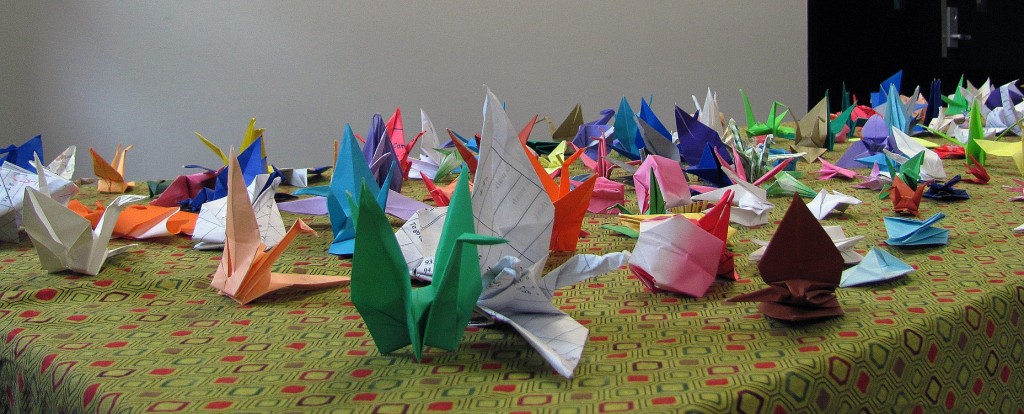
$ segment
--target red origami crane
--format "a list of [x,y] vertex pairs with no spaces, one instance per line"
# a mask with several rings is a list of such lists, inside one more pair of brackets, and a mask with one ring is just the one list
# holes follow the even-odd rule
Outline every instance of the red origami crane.
[[918,185],[916,189],[911,189],[897,174],[893,179],[892,187],[890,191],[890,198],[893,204],[893,208],[896,213],[900,214],[918,216],[919,214],[918,209],[925,187],[924,185]]

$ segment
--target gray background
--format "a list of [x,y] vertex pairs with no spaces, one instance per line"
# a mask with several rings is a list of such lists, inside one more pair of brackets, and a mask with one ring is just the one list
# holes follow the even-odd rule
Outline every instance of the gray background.
[[[400,105],[409,140],[419,128],[419,107],[425,109],[439,130],[449,127],[467,136],[479,131],[485,83],[506,103],[514,124],[523,125],[535,113],[561,121],[576,102],[582,103],[587,121],[626,95],[637,111],[640,97],[654,94],[654,110],[673,131],[672,103],[692,112],[691,94],[702,98],[708,86],[718,92],[720,104],[727,117],[744,118],[737,88],[747,89],[758,117],[764,118],[771,100],[781,100],[802,116],[807,88],[806,3],[798,0],[759,2],[742,0],[603,2],[563,1],[438,1],[416,2],[357,1],[98,1],[0,0],[0,144],[20,143],[41,132],[48,158],[70,144],[79,144],[78,176],[93,175],[86,149],[91,146],[109,158],[119,142],[137,146],[127,158],[127,178],[136,180],[177,176],[185,162],[217,167],[219,162],[191,133],[197,130],[224,148],[239,143],[250,116],[265,128],[270,161],[281,167],[329,165],[332,139],[339,138],[345,122],[364,135],[374,111],[387,117]],[[532,138],[549,137],[548,127],[539,124]]]

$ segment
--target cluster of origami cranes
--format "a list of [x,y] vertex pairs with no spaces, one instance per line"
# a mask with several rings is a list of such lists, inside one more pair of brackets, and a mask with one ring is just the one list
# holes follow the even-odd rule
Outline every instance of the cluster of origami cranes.
[[[648,289],[703,297],[716,278],[739,279],[728,245],[736,226],[768,225],[769,196],[793,196],[771,240],[751,255],[767,287],[728,300],[758,303],[764,315],[786,321],[818,320],[843,314],[835,289],[899,278],[914,269],[878,246],[862,256],[853,249],[863,236],[847,236],[840,226],[823,226],[819,221],[862,203],[858,198],[832,190],[811,191],[792,166],[800,160],[819,163],[818,180],[860,180],[853,186],[889,199],[899,217],[884,217],[889,248],[948,244],[949,231],[935,226],[944,215],[917,219],[921,199],[968,200],[959,182],[987,184],[986,156],[1010,156],[1024,175],[1024,143],[1003,136],[1019,134],[1024,118],[1024,94],[1013,84],[974,87],[961,81],[952,95],[942,96],[938,80],[932,83],[928,97],[900,94],[900,72],[871,94],[871,106],[859,105],[843,90],[843,110],[830,114],[827,96],[799,120],[778,102],[772,104],[766,121],[757,121],[745,94],[740,90],[747,112],[745,129],[720,114],[716,95],[710,91],[692,114],[675,106],[676,132],[670,132],[643,98],[636,113],[626,98],[595,121],[585,122],[579,104],[557,128],[549,119],[553,141],[529,140],[538,117],[515,129],[498,98],[487,90],[481,133],[468,139],[449,129],[444,140],[422,110],[420,133],[407,142],[399,109],[387,122],[377,113],[364,140],[346,124],[341,142],[334,141],[335,165],[316,168],[279,168],[268,163],[261,130],[250,121],[238,153],[225,151],[197,132],[197,137],[219,156],[225,166],[178,177],[172,181],[148,182],[150,204],[132,204],[147,197],[122,194],[106,206],[87,207],[76,201],[74,146],[43,166],[41,136],[0,151],[4,196],[0,201],[0,240],[17,242],[22,228],[32,241],[44,270],[98,274],[105,260],[129,246],[107,251],[109,238],[145,239],[176,234],[190,235],[199,249],[224,249],[211,287],[244,305],[280,288],[315,289],[351,283],[351,298],[380,352],[388,353],[410,345],[417,360],[426,346],[455,351],[470,320],[513,326],[561,375],[571,378],[587,341],[588,329],[551,303],[556,290],[626,266]],[[280,211],[329,216],[333,237],[328,253],[352,258],[351,277],[273,273],[273,263],[299,233],[313,232],[301,219],[286,230]],[[637,240],[633,251],[575,255],[544,275],[550,251],[575,252],[585,214],[617,214],[618,223],[603,228]],[[136,185],[126,180],[124,168],[128,146],[118,149],[111,163],[90,148],[98,192],[119,194]],[[423,180],[434,205],[402,195],[404,180]],[[942,159],[964,158],[971,178],[947,177]],[[631,179],[638,211],[627,210],[627,184],[612,176],[615,168]],[[819,157],[842,141],[853,142],[835,165]],[[309,179],[334,167],[328,186],[309,187]],[[1016,182],[1011,201],[1024,201],[1024,181]],[[930,134],[949,141],[941,146],[914,136]],[[572,176],[569,166],[580,160],[588,173]],[[301,188],[290,195],[277,191],[282,182]],[[386,213],[405,221],[395,233]],[[798,258],[786,253],[795,249],[805,253]]]

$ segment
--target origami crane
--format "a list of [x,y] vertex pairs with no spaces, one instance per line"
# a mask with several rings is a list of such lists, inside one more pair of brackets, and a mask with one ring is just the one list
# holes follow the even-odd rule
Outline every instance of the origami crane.
[[[633,177],[634,185],[637,191],[637,202],[641,210],[648,214],[656,214],[664,212],[660,210],[688,205],[691,201],[690,191],[684,174],[678,163],[656,155],[649,155],[640,166]],[[651,201],[652,199],[660,195],[660,202]],[[651,208],[657,204],[658,208]]]
[[277,170],[282,176],[282,183],[295,187],[303,188],[308,187],[309,179],[315,177],[322,177],[322,175],[331,166],[321,166],[323,167],[309,168],[282,168]]
[[859,264],[843,271],[839,287],[850,287],[876,283],[891,280],[906,275],[915,269],[908,265],[883,249],[873,247]]
[[818,102],[808,113],[795,124],[795,134],[794,143],[790,146],[794,152],[804,152],[803,158],[809,163],[821,157],[832,145],[829,139],[834,140],[834,136],[830,135],[830,120],[828,108],[828,95]]
[[1009,201],[1024,201],[1024,180],[1014,179],[1012,180],[1017,184],[1014,186],[1002,186],[1006,190],[1017,194],[1016,196],[1009,199]]
[[449,208],[453,213],[445,218],[434,256],[437,266],[433,269],[431,285],[412,290],[410,272],[389,222],[378,204],[373,201],[374,191],[365,185],[360,194],[357,217],[359,232],[356,238],[352,270],[351,299],[364,321],[379,351],[386,354],[411,344],[415,358],[420,361],[424,345],[453,351],[457,348],[482,290],[476,245],[504,243],[504,239],[475,234],[468,184],[468,175],[461,174]]
[[614,141],[610,148],[632,160],[640,160],[639,150],[643,143],[643,138],[640,132],[636,117],[625,96],[623,96],[620,101],[613,125],[614,131]]
[[10,145],[4,148],[0,148],[0,164],[9,163],[34,173],[37,172],[33,162],[35,156],[43,160],[43,148],[41,135],[37,135],[19,146],[14,145]]
[[966,190],[953,188],[957,184],[961,181],[961,175],[957,175],[945,183],[931,182],[933,183],[928,184],[928,189],[923,193],[923,197],[931,199],[947,201],[962,200],[970,199],[970,197]]
[[696,165],[701,162],[706,147],[710,146],[727,162],[732,162],[729,149],[722,141],[718,132],[676,106],[675,115],[678,138],[678,146],[682,159],[689,165]]
[[854,197],[843,194],[837,191],[829,191],[822,189],[812,201],[807,204],[807,207],[818,220],[822,220],[834,211],[843,212],[849,207],[853,205],[860,205],[862,201]]
[[[1018,142],[1003,142],[999,141],[975,139],[974,142],[983,150],[981,154],[987,154],[995,156],[1001,156],[1010,157],[1017,167],[1019,172],[1024,176],[1024,139]],[[984,165],[984,157],[979,158],[970,152],[970,144],[968,144],[968,155],[972,156],[978,160],[977,165]]]
[[852,186],[853,188],[874,190],[875,191],[879,191],[888,186],[891,186],[891,179],[887,176],[881,175],[879,165],[878,163],[873,163],[872,170],[869,176],[858,175],[864,180],[859,183]]
[[733,207],[730,218],[731,222],[749,227],[758,226],[768,223],[768,211],[774,207],[767,199],[767,191],[742,180],[729,170],[723,167],[723,170],[735,184],[692,197],[692,200],[713,202],[721,199],[726,191],[733,191],[735,195],[732,203]]
[[[532,165],[537,177],[554,206],[555,219],[553,225],[550,243],[550,249],[556,251],[575,251],[580,234],[583,219],[590,203],[590,199],[598,176],[593,175],[575,188],[572,187],[569,175],[569,166],[583,155],[583,151],[578,151],[571,156],[560,166],[561,176],[560,183],[556,183],[545,171],[537,159],[529,156],[526,157]],[[529,154],[528,146],[522,144],[524,154]]]
[[[591,141],[588,147],[597,149],[596,154],[597,158],[591,158],[589,150],[584,153],[580,160],[597,176],[606,179],[611,177],[611,173],[614,168],[619,167],[623,164],[621,161],[616,162],[613,158],[609,157],[609,152],[607,142],[609,137],[603,136],[590,137]],[[550,173],[555,172],[547,166],[544,169]],[[577,151],[581,151],[581,148],[576,148]]]
[[629,269],[645,286],[655,291],[666,290],[694,297],[703,297],[715,279],[719,265],[718,257],[725,246],[725,242],[684,217],[676,215],[660,219],[644,220],[640,225],[640,233],[629,261]]
[[625,184],[602,177],[598,177],[593,190],[587,211],[597,214],[605,214],[622,213],[623,211],[615,206],[622,206],[625,202]]
[[967,172],[974,177],[966,179],[963,181],[978,184],[987,184],[991,178],[986,169],[972,157],[967,157],[966,168]]
[[[362,149],[362,154],[368,167],[376,182],[380,186],[397,192],[401,192],[404,176],[399,155],[394,143],[388,134],[387,127],[379,113],[374,113],[371,122],[371,127],[367,135],[367,140]],[[404,150],[404,137],[402,145]],[[361,185],[356,182],[356,186]]]
[[132,148],[132,144],[126,147],[118,146],[112,163],[107,161],[90,147],[90,153],[92,157],[94,172],[98,178],[97,186],[100,193],[123,193],[131,190],[134,186],[134,182],[126,182],[124,176],[126,152]]
[[[762,278],[769,286],[758,291],[730,298],[726,302],[760,302],[758,309],[768,317],[785,321],[800,322],[840,316],[844,313],[834,292],[840,280],[843,267],[843,258],[826,233],[798,196],[794,196],[790,206],[779,225],[758,265]],[[800,256],[794,257],[793,252],[800,252]]]
[[1024,224],[1022,224],[1014,229],[1013,231],[1016,233],[1024,233]]
[[899,70],[891,76],[880,83],[880,88],[878,92],[872,92],[870,95],[870,102],[872,107],[875,108],[882,106],[889,98],[891,96],[899,97],[899,92],[901,85],[903,71]]
[[720,138],[726,133],[725,125],[722,121],[716,94],[708,87],[703,106],[699,105],[695,96],[693,98],[695,104],[698,108],[698,112],[697,119],[703,124],[713,129]]
[[[416,135],[413,140],[407,143],[405,139],[404,126],[402,119],[401,109],[397,107],[393,114],[385,124],[385,131],[391,142],[394,152],[394,160],[400,168],[404,177],[409,174],[411,167],[411,163],[410,159],[411,149],[415,147],[420,138],[424,135],[422,132]],[[400,190],[392,188],[395,192]]]
[[[444,186],[438,186],[436,183],[421,172],[422,176],[421,177],[428,191],[428,194],[438,207],[443,207],[448,205],[455,188],[457,181],[454,181]],[[470,184],[470,189],[472,188],[472,184]]]
[[25,186],[23,225],[39,257],[42,267],[49,272],[56,272],[66,270],[88,275],[97,275],[106,259],[121,253],[135,245],[122,246],[108,251],[107,246],[119,215],[127,204],[144,199],[142,195],[126,195],[117,197],[108,207],[95,230],[91,227],[91,223],[35,188]]
[[[260,154],[260,158],[266,158],[266,150],[262,139],[265,129],[255,127],[256,119],[251,118],[244,134],[239,148],[246,149],[254,144],[258,144]],[[197,138],[208,148],[218,156],[226,167],[229,163],[228,155],[218,146],[198,132],[194,132]],[[266,170],[258,172],[260,175],[269,171]]]
[[466,144],[468,141],[464,139],[452,130],[446,130],[451,138],[451,142],[468,168],[471,174],[475,174],[476,172],[478,161],[478,155],[471,149]]
[[702,156],[697,164],[686,169],[686,173],[693,175],[715,187],[725,187],[731,185],[732,183],[722,170],[722,165],[719,158],[715,154],[713,147],[706,145]]
[[719,264],[715,273],[717,277],[722,277],[734,280],[739,280],[739,274],[736,272],[734,260],[735,254],[729,252],[727,246],[729,239],[734,233],[735,229],[729,228],[733,199],[735,195],[732,191],[726,191],[718,202],[711,208],[706,211],[696,222],[699,227],[705,231],[721,240],[723,244],[719,258]]
[[[216,179],[211,188],[198,188],[193,198],[180,200],[178,203],[183,210],[199,212],[205,202],[224,198],[227,193],[228,180],[226,167],[215,171],[198,165],[185,165],[186,168],[199,168],[216,175]],[[263,143],[263,137],[258,135],[236,158],[242,171],[244,181],[246,185],[250,185],[258,175],[265,175],[273,169],[267,164],[266,157],[261,154]],[[261,133],[260,129],[255,131]],[[274,176],[281,176],[275,173]]]
[[818,194],[814,190],[803,183],[795,176],[785,171],[781,171],[774,177],[775,181],[768,185],[765,189],[767,195],[772,197],[777,196],[791,196],[796,193],[801,197],[814,197]]
[[915,189],[904,183],[903,179],[898,175],[892,180],[892,186],[889,193],[889,196],[893,204],[893,209],[896,213],[917,216],[919,214],[918,210],[921,198],[926,187],[918,184]]
[[349,280],[345,277],[273,273],[270,268],[300,232],[315,234],[301,219],[297,220],[274,247],[270,248],[262,242],[256,215],[252,207],[236,157],[231,153],[229,158],[228,173],[228,194],[226,198],[226,216],[224,251],[219,266],[212,276],[211,286],[221,293],[244,305],[269,293],[287,288],[308,290],[337,286]]
[[947,112],[951,114],[966,114],[969,110],[968,106],[969,104],[966,98],[963,94],[964,89],[964,76],[961,76],[953,95],[949,96],[950,97],[943,96],[942,99],[947,105]]
[[[999,87],[999,94],[990,95],[989,100],[985,102],[987,106],[992,108],[987,115],[985,124],[986,128],[1007,129],[1015,135],[1021,135],[1021,130],[1020,123],[1024,117],[1024,104],[1020,104],[1022,98],[1022,94],[1013,81]],[[1015,107],[1014,98],[1017,98],[1018,103]]]
[[[567,145],[571,141],[561,141],[548,155],[541,155],[538,157],[538,161],[546,173],[550,174],[556,171],[560,170],[561,166],[565,163],[565,153],[567,149]],[[580,148],[576,149],[582,153]]]
[[1024,155],[1021,155],[1021,149],[1024,143],[1019,143],[1015,146],[1004,142],[1001,142],[995,145],[984,143],[987,142],[995,143],[998,141],[987,141],[983,140],[984,134],[979,107],[977,101],[971,108],[969,118],[968,138],[965,147],[966,154],[977,160],[978,164],[984,166],[986,159],[986,152],[996,152],[1013,157],[1017,164],[1019,170],[1024,175]]
[[411,159],[407,178],[420,178],[421,174],[429,177],[433,180],[439,180],[446,177],[459,167],[462,162],[460,152],[451,148],[453,142],[449,141],[442,144],[435,128],[425,111],[421,110],[421,131],[420,139],[422,143],[420,147],[421,154],[418,159]]
[[884,222],[889,238],[886,242],[889,246],[907,247],[936,245],[943,245],[948,244],[949,230],[932,227],[946,216],[942,213],[937,213],[926,220],[920,220],[908,218],[896,217],[885,217]]
[[570,379],[581,358],[589,333],[588,329],[551,303],[557,289],[569,286],[614,270],[625,264],[629,257],[629,252],[616,252],[601,256],[593,255],[575,255],[562,265],[543,276],[544,260],[529,267],[524,267],[523,262],[514,257],[506,257],[489,268],[482,277],[484,289],[477,304],[481,311],[496,321],[508,324],[514,329],[562,376]]
[[767,120],[762,123],[757,122],[750,105],[749,99],[743,89],[739,89],[743,101],[746,113],[747,127],[746,132],[748,137],[752,137],[770,134],[780,138],[793,138],[796,130],[792,127],[783,126],[782,123],[789,111],[787,107],[781,114],[777,114],[777,108],[784,105],[778,102],[773,102],[769,111]]
[[849,179],[855,178],[857,174],[855,171],[837,166],[829,162],[823,158],[819,158],[821,166],[818,172],[817,172],[819,180],[827,180],[838,177]]
[[[860,262],[863,258],[855,249],[856,245],[866,236],[859,236],[847,237],[841,226],[821,226],[829,236],[836,248],[840,251],[845,265],[852,265]],[[761,247],[747,257],[751,261],[759,261],[764,254],[769,243],[756,239],[750,240]]]
[[[359,148],[352,131],[350,125],[346,124],[342,141],[332,178],[327,196],[327,204],[334,238],[328,250],[329,253],[339,255],[353,255],[356,231],[353,207],[348,201],[349,194],[361,194],[354,198],[353,202],[358,203],[363,193],[360,188],[365,185],[370,189],[376,202],[381,209],[385,208],[388,198],[391,176],[386,177],[379,188],[378,181],[363,158],[359,157]],[[390,141],[384,140],[381,145],[389,145]]]
[[923,154],[923,158],[920,168],[920,178],[924,180],[941,180],[946,178],[946,174],[943,166],[941,157],[935,152],[925,147],[904,132],[892,127],[892,135],[896,144],[897,150],[909,159],[919,154]]
[[[483,125],[480,144],[480,160],[474,179],[474,190],[472,196],[475,229],[481,234],[505,238],[509,243],[479,247],[482,264],[496,263],[505,256],[512,256],[522,260],[527,268],[547,257],[550,244],[540,241],[552,239],[552,229],[555,224],[555,207],[522,144],[512,124],[496,96],[488,89],[483,107]],[[518,214],[507,214],[513,210]]]
[[644,153],[648,155],[658,155],[676,162],[681,162],[681,158],[679,148],[672,140],[672,135],[657,117],[646,101],[642,98],[641,103],[641,109],[638,115],[638,122],[643,132],[642,136],[644,145]]
[[889,135],[891,130],[884,120],[881,116],[874,115],[867,120],[861,131],[862,137],[861,141],[855,142],[851,145],[839,160],[834,164],[840,167],[847,168],[863,168],[866,166],[857,160],[880,153],[884,149],[895,150],[895,143],[890,140]]
[[[258,230],[263,244],[273,247],[280,243],[285,236],[285,228],[280,211],[274,199],[276,189],[280,183],[280,177],[272,178],[267,174],[261,174],[256,177],[247,189],[247,200],[252,200],[250,207],[254,212],[258,225]],[[227,239],[226,231],[227,227],[230,200],[226,197],[204,203],[199,212],[192,240],[198,242],[193,248],[201,250],[214,250],[222,248]],[[230,176],[229,178],[228,189],[230,189]]]
[[[112,238],[124,238],[138,240],[162,237],[188,232],[188,226],[193,225],[197,218],[195,213],[181,212],[177,207],[164,207],[148,205],[127,205],[118,217],[112,234]],[[97,202],[97,208],[91,209],[76,200],[72,200],[68,205],[69,209],[88,220],[94,228],[98,226],[105,209],[103,205]]]
[[549,119],[548,123],[552,127],[551,134],[553,140],[571,140],[577,133],[579,129],[584,123],[583,113],[581,104],[576,104],[574,107],[563,121],[557,128],[554,128]]
[[153,200],[150,204],[155,206],[170,207],[177,207],[180,202],[193,199],[204,189],[212,189],[215,185],[217,173],[208,171],[198,173],[179,176],[172,182],[168,186],[160,195],[157,199]]
[[889,92],[886,97],[886,103],[880,107],[876,108],[885,119],[888,126],[905,133],[910,133],[913,129],[917,119],[913,115],[920,93],[917,87],[906,103],[903,102],[895,85],[891,85]]
[[765,136],[763,143],[755,145],[755,141],[751,139],[748,141],[743,139],[737,131],[734,123],[730,123],[729,128],[738,138],[733,140],[733,164],[729,165],[727,160],[714,153],[722,167],[730,169],[733,173],[744,181],[759,185],[774,177],[777,173],[786,169],[799,157],[805,154],[801,153],[792,154],[780,149],[773,148],[775,141],[774,135]]
[[26,188],[34,188],[47,194],[61,206],[65,206],[79,190],[72,182],[41,167],[41,163],[36,159],[37,165],[36,171],[43,171],[42,175],[30,171],[5,161],[0,168],[0,180],[3,186],[0,190],[0,241],[15,243],[19,242],[19,228],[22,224]]
[[944,144],[934,149],[934,152],[939,155],[943,159],[954,159],[965,158],[966,156],[965,150],[962,146],[954,144]]

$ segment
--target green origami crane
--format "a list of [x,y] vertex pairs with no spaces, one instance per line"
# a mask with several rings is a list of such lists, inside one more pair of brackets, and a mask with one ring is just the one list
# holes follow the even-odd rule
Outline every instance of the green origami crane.
[[777,101],[773,102],[769,112],[767,120],[763,123],[757,122],[747,96],[743,89],[739,89],[744,103],[747,123],[746,130],[749,137],[772,134],[777,138],[787,138],[792,139],[795,135],[795,128],[781,125],[789,110],[788,108],[781,113],[777,115],[777,107],[784,105]]
[[435,256],[435,267],[432,284],[413,290],[411,286],[410,272],[388,220],[367,187],[363,186],[356,217],[358,232],[356,237],[351,280],[351,299],[362,317],[379,351],[385,354],[411,344],[416,359],[420,361],[424,346],[431,346],[451,351],[457,348],[482,291],[481,275],[476,245],[499,244],[507,241],[500,238],[475,234],[468,182],[468,174],[461,174],[448,208],[448,213]]

